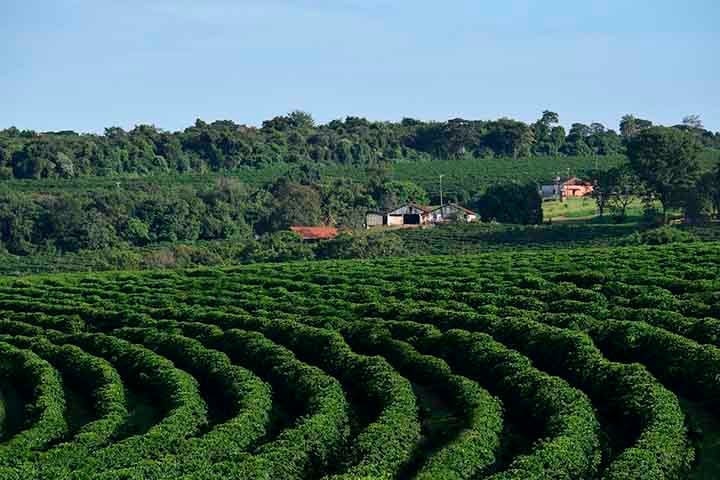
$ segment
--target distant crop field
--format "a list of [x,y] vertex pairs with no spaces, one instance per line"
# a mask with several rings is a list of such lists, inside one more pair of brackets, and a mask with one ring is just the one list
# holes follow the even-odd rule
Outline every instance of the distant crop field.
[[720,393],[720,243],[697,243],[652,247],[550,249],[477,255],[425,256],[367,261],[307,262],[214,269],[50,275],[0,280],[0,411],[5,412],[0,447],[0,477],[10,479],[228,479],[542,479],[699,479],[718,478],[718,405]]
[[[390,178],[415,182],[426,190],[434,201],[439,200],[440,188],[439,176],[443,175],[443,191],[446,200],[468,201],[468,196],[484,190],[490,185],[515,182],[524,183],[538,183],[549,182],[556,176],[576,175],[583,178],[593,169],[608,169],[626,162],[625,156],[616,156],[559,157],[497,158],[471,158],[451,160],[425,160],[398,162],[389,165]],[[224,172],[213,172],[201,174],[182,174],[93,177],[20,180],[7,180],[0,183],[0,192],[26,192],[49,193],[67,192],[84,193],[96,191],[145,189],[150,188],[173,190],[184,187],[202,188],[212,186],[220,177],[230,177],[252,186],[261,186],[287,174],[293,166],[287,163],[259,168],[246,168]],[[362,183],[367,182],[367,169],[353,165],[317,164],[317,168],[325,179],[346,178]],[[706,149],[700,156],[701,167],[705,170],[713,169],[720,161],[720,151]]]
[[[585,175],[591,168],[609,168],[623,162],[624,158],[620,156],[603,157],[535,157],[515,160],[508,158],[491,158],[402,162],[390,164],[389,172],[392,179],[413,181],[423,187],[434,197],[440,195],[439,174],[445,175],[443,189],[448,198],[461,195],[465,192],[477,192],[495,183],[518,182],[538,182],[549,181],[557,175]],[[101,177],[85,177],[73,179],[45,179],[4,181],[0,186],[0,191],[61,192],[87,192],[101,190],[145,188],[149,186],[164,189],[176,189],[185,186],[202,187],[212,185],[220,176],[232,177],[250,185],[262,185],[286,174],[292,165],[282,164],[277,166],[202,174]],[[328,165],[318,164],[319,171],[327,178],[347,178],[360,182],[367,182],[367,171],[363,168],[350,165]]]
[[[439,197],[440,189],[439,175],[443,175],[443,194],[449,199],[456,197],[462,201],[464,193],[482,191],[490,185],[515,182],[524,183],[529,182],[534,183],[551,182],[554,177],[571,175],[586,176],[593,168],[610,168],[625,162],[624,156],[593,157],[535,157],[515,159],[507,158],[472,158],[456,160],[437,160],[395,163],[391,171],[394,179],[414,181],[428,191],[433,198]],[[339,177],[348,176],[364,182],[366,172],[349,167],[335,167],[326,169],[327,175]]]

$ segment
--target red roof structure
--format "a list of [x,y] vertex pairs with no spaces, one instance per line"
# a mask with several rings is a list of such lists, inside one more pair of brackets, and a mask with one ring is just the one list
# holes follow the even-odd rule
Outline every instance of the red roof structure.
[[290,230],[300,235],[303,240],[321,240],[332,239],[336,237],[338,233],[337,228],[333,227],[319,226],[291,226]]

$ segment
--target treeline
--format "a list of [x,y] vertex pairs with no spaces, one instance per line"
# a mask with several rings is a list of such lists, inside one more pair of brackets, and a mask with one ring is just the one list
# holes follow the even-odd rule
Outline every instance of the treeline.
[[[23,178],[70,178],[83,176],[142,175],[154,173],[219,172],[281,164],[319,163],[370,166],[400,160],[410,161],[427,158],[506,157],[574,155],[609,155],[624,153],[626,140],[645,128],[652,126],[652,122],[628,115],[623,118],[617,132],[599,123],[584,124],[574,123],[568,132],[560,125],[558,113],[545,110],[537,121],[529,124],[506,118],[491,121],[455,119],[444,122],[428,122],[407,118],[399,122],[375,122],[353,116],[318,126],[309,114],[297,111],[264,122],[259,128],[225,120],[208,123],[198,120],[193,126],[177,132],[167,132],[150,125],[139,125],[128,131],[115,127],[105,129],[104,135],[80,134],[72,131],[40,132],[10,128],[0,131],[0,179]],[[674,128],[692,132],[704,147],[720,148],[720,133],[707,131],[696,116],[690,116]]]
[[389,208],[413,200],[427,203],[427,193],[412,182],[392,180],[381,170],[374,171],[367,185],[347,179],[321,179],[314,169],[300,168],[266,185],[251,187],[232,178],[220,177],[215,184],[197,188],[187,186],[169,190],[157,188],[151,184],[132,190],[99,191],[83,193],[42,194],[19,192],[0,193],[0,250],[19,255],[62,253],[132,246],[137,247],[161,243],[230,240],[245,242],[288,229],[292,225],[334,225],[350,228],[362,228],[367,210]]

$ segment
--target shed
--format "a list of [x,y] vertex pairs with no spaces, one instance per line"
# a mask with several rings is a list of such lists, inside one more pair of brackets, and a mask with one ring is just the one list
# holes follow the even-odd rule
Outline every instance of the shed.
[[387,225],[418,225],[428,223],[430,219],[431,208],[420,206],[414,203],[409,203],[388,212],[386,221]]
[[368,212],[366,215],[366,227],[368,228],[385,225],[386,224],[385,215],[380,212]]

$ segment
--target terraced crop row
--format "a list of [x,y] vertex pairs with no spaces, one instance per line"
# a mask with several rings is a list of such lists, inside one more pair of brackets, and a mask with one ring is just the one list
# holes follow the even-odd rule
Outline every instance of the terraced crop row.
[[696,427],[699,418],[714,426],[720,401],[720,243],[701,243],[650,248],[568,249],[508,254],[244,266],[231,269],[64,275],[0,280],[0,478],[15,479],[376,479],[666,479],[707,478],[720,454],[708,439],[719,433]]

